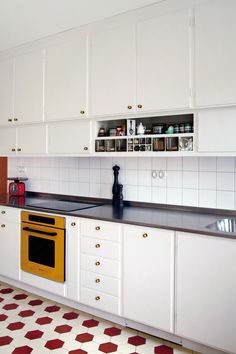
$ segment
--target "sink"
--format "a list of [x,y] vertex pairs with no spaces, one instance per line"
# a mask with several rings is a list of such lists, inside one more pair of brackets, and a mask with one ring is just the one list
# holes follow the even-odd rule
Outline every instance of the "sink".
[[236,233],[236,218],[224,218],[226,219],[221,219],[207,226],[205,226],[209,229],[220,232],[229,233]]

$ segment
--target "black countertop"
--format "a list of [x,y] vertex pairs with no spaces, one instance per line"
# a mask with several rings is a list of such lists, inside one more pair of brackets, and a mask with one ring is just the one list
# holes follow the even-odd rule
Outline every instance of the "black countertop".
[[[236,217],[236,211],[219,210],[213,209],[172,206],[154,204],[140,203],[125,202],[123,207],[119,208],[112,206],[110,200],[79,197],[64,196],[38,193],[27,193],[25,197],[11,197],[7,194],[0,194],[0,205],[11,207],[15,207],[34,211],[88,218],[134,225],[158,228],[193,233],[236,239],[236,234],[219,232],[207,228],[206,226],[213,223],[218,220],[228,217]],[[68,212],[61,212],[54,210],[32,207],[27,204],[39,203],[43,201],[52,199],[65,200],[89,203],[104,203],[98,207]]]

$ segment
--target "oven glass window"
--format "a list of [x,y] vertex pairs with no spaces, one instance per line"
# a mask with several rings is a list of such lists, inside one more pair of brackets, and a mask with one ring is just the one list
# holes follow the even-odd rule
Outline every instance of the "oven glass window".
[[29,261],[54,268],[55,266],[55,241],[29,235],[28,241],[29,241],[28,257]]

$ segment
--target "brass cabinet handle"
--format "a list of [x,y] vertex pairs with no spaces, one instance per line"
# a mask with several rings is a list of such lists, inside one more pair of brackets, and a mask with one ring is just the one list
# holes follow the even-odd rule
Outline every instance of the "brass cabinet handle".
[[81,109],[80,114],[84,114],[85,112],[86,111],[82,110]]
[[18,118],[14,118],[15,123],[17,120],[18,122]]
[[23,150],[21,148],[17,148],[18,153],[19,152]]
[[96,244],[95,247],[96,248],[100,248],[101,247],[100,244]]
[[143,238],[147,238],[148,236],[147,232],[146,234],[145,232],[143,235]]
[[5,214],[7,212],[3,210],[2,209],[1,214]]
[[77,223],[73,222],[72,221],[71,226],[75,226],[76,224]]
[[95,230],[99,231],[100,230],[100,226],[96,226],[95,229]]
[[12,121],[11,117],[9,120],[8,118],[8,122],[12,122]]
[[12,148],[11,151],[15,152],[17,150],[14,148]]
[[4,228],[5,228],[5,224],[1,224],[1,227]]
[[100,279],[98,277],[95,281],[96,283],[100,283]]
[[96,266],[100,266],[100,262],[98,261],[96,261],[95,264]]
[[87,148],[85,145],[84,150],[88,150],[88,146]]
[[143,106],[140,104],[139,103],[137,107],[141,109]]
[[130,110],[133,108],[131,107],[133,106],[129,105],[126,107]]
[[96,296],[95,299],[97,301],[101,300],[100,299],[100,296]]

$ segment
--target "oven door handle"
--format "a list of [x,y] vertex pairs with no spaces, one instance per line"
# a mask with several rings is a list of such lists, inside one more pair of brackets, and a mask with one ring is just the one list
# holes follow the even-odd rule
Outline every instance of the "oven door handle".
[[28,227],[24,227],[23,230],[26,231],[32,232],[44,235],[52,236],[56,236],[58,234],[55,232],[49,232],[38,230],[33,229]]

